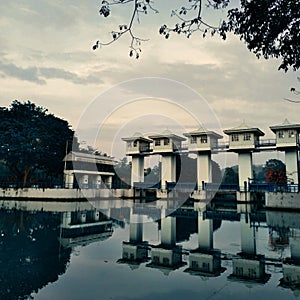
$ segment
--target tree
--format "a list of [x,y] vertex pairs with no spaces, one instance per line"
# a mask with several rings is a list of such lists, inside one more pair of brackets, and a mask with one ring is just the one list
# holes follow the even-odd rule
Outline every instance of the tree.
[[233,166],[235,167],[229,167],[225,168],[224,174],[222,180],[222,184],[233,184],[237,185],[239,184],[238,173],[237,166]]
[[[22,103],[16,100],[14,100],[9,108],[4,107],[0,108],[0,158],[4,161],[7,168],[14,174],[17,181],[23,181],[24,187],[34,170],[43,170],[47,176],[55,176],[62,174],[64,165],[63,161],[66,151],[66,146],[69,141],[73,140],[74,135],[74,131],[70,129],[68,122],[53,115],[48,113],[46,109],[36,105],[29,101]],[[75,138],[73,147],[79,147]]]
[[[183,5],[180,9],[172,8],[172,4],[170,4],[171,15],[176,19],[175,24],[171,26],[164,24],[159,28],[159,33],[167,39],[174,33],[186,35],[189,38],[194,32],[201,32],[203,37],[218,34],[225,40],[228,33],[231,32],[241,38],[246,44],[249,50],[256,54],[258,58],[262,56],[266,59],[273,57],[282,59],[279,69],[286,71],[290,68],[297,70],[300,65],[300,0],[240,0],[238,7],[230,7],[236,3],[232,0],[189,0],[186,6],[187,1],[182,0]],[[111,13],[111,8],[120,5],[127,5],[132,11],[131,16],[127,23],[118,25],[118,29],[111,32],[111,39],[107,42],[101,42],[98,40],[93,47],[93,51],[102,46],[109,45],[128,34],[131,38],[131,42],[129,48],[129,57],[140,58],[141,44],[147,40],[136,36],[134,29],[135,21],[140,22],[141,15],[146,15],[151,12],[159,13],[154,4],[159,1],[151,0],[103,0],[99,12],[100,16],[109,17]],[[204,10],[210,14],[211,10],[219,11],[227,8],[227,17],[217,25],[212,25],[210,21],[205,19]]]
[[285,164],[281,161],[276,159],[271,159],[266,162],[264,169],[264,170],[266,181],[266,183],[283,184],[287,184],[286,168]]
[[129,187],[131,180],[131,163],[129,163],[127,157],[124,157],[116,164],[114,168],[116,173],[113,179],[113,185],[118,187],[122,186],[127,187],[125,186]]

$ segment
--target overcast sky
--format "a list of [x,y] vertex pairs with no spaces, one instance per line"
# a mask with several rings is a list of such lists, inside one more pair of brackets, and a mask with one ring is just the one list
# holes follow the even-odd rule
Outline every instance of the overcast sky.
[[[193,130],[200,124],[213,127],[208,129],[221,130],[237,126],[244,121],[250,125],[262,129],[268,137],[274,137],[268,126],[280,123],[286,118],[293,122],[299,122],[300,106],[283,100],[283,98],[292,97],[289,91],[292,86],[297,86],[297,73],[277,71],[279,60],[258,60],[237,37],[229,36],[225,43],[219,37],[202,39],[199,33],[188,39],[183,36],[172,35],[170,39],[166,40],[158,34],[159,25],[174,22],[168,18],[170,14],[165,1],[159,0],[160,14],[151,14],[141,18],[141,24],[137,35],[150,40],[142,44],[142,54],[139,60],[129,58],[129,40],[125,38],[110,46],[96,51],[90,50],[96,40],[107,41],[111,30],[116,29],[118,24],[125,24],[129,17],[125,8],[106,20],[98,14],[100,1],[60,0],[19,0],[0,3],[1,16],[0,23],[0,79],[1,83],[0,106],[8,106],[15,98],[21,101],[30,100],[49,109],[51,113],[67,120],[75,130],[79,125],[78,138],[91,144],[95,143],[95,134],[102,139],[96,141],[96,146],[101,150],[117,156],[122,156],[125,149],[120,139],[121,135],[131,135],[137,131],[145,133],[153,133],[167,129],[176,131]],[[145,77],[165,78],[177,83],[167,96],[164,86],[167,81],[155,81],[148,85],[137,81],[132,85],[121,82]],[[104,134],[99,134],[104,124],[112,129]],[[111,144],[112,139],[118,151],[112,151]],[[139,105],[135,106],[130,102],[139,100]],[[198,123],[191,120],[196,116]],[[215,16],[211,20],[218,20]]]

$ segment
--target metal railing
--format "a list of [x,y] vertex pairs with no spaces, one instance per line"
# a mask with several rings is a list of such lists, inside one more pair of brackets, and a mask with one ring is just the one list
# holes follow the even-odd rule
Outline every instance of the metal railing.
[[275,184],[259,183],[255,184],[251,183],[249,186],[249,191],[268,192],[298,192],[299,190],[299,186],[296,184]]
[[160,189],[161,187],[161,186],[160,182],[156,183],[158,182],[134,182],[133,185],[134,188],[141,189]]
[[38,189],[43,188],[61,188],[63,187],[63,183],[61,182],[37,182],[31,183],[29,182],[24,185],[24,183],[20,181],[21,182],[8,182],[4,181],[6,182],[0,182],[0,188],[7,189],[11,188],[15,189],[26,188],[34,188]]
[[276,139],[263,139],[259,141],[258,146],[260,147],[275,146],[276,146]]
[[220,190],[225,191],[239,191],[239,186],[236,184],[229,184],[211,183],[205,183],[204,185],[204,189],[210,191],[216,191]]

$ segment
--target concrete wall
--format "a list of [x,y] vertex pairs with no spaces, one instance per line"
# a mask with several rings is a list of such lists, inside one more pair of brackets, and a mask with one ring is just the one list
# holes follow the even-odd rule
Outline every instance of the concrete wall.
[[265,266],[264,261],[247,259],[238,258],[232,260],[233,270],[233,275],[237,276],[237,277],[253,279],[258,279],[263,277],[265,273]]
[[296,209],[300,210],[300,194],[298,193],[271,192],[269,192],[265,194],[265,203],[266,207],[282,209]]
[[84,190],[76,189],[54,189],[32,188],[27,188],[19,189],[9,188],[7,189],[0,189],[0,198],[5,199],[20,199],[24,198],[33,199],[54,199],[52,200],[59,199],[81,199],[104,198],[121,197],[125,196],[132,197],[133,195],[133,190],[121,189],[117,190],[103,189],[82,189]]

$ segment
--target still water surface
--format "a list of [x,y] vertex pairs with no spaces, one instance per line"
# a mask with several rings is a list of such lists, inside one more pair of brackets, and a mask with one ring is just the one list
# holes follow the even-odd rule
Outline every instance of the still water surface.
[[0,299],[118,299],[122,300],[133,299],[269,299],[293,299],[299,297],[300,283],[300,213],[265,211],[250,206],[238,205],[226,206],[215,203],[205,207],[190,202],[170,215],[161,219],[156,216],[168,215],[168,204],[153,204],[153,210],[149,206],[144,210],[126,207],[111,208],[104,213],[81,203],[46,205],[42,202],[25,202],[21,204],[3,202],[0,211]]

